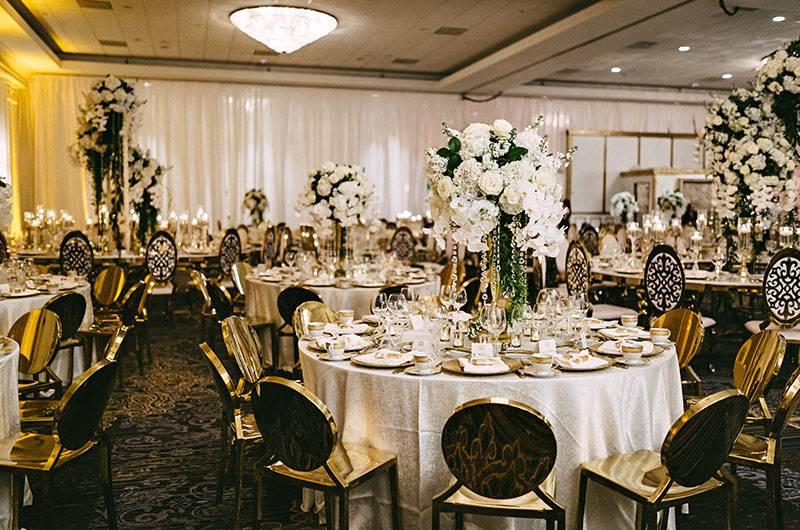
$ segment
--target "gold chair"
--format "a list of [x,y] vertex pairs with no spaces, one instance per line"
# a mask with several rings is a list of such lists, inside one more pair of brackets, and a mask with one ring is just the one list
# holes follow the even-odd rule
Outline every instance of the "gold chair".
[[97,276],[94,281],[92,290],[94,298],[98,305],[94,309],[94,315],[95,321],[100,322],[108,320],[113,321],[118,313],[118,308],[116,306],[123,292],[126,280],[126,276],[124,271],[121,267],[112,264],[102,270]]
[[56,353],[65,350],[69,350],[68,378],[68,382],[73,381],[74,371],[74,352],[76,347],[82,346],[83,342],[77,333],[84,319],[86,307],[86,299],[80,294],[76,292],[66,292],[57,295],[49,300],[43,307],[57,314],[60,320],[62,328],[61,340],[58,346]]
[[245,296],[245,279],[251,273],[251,268],[249,264],[243,261],[238,261],[231,267],[231,276],[239,298],[240,296],[243,300]]
[[308,336],[308,323],[313,322],[335,323],[337,319],[334,311],[322,302],[314,301],[307,301],[299,305],[295,311],[292,320],[292,328],[298,340],[304,336]]
[[329,410],[316,396],[297,382],[277,377],[267,377],[260,381],[253,395],[253,407],[258,427],[265,441],[265,456],[255,465],[256,501],[254,528],[259,528],[261,516],[262,472],[272,473],[304,487],[324,492],[328,528],[334,528],[333,495],[339,496],[339,530],[347,530],[349,523],[349,494],[351,489],[380,474],[388,473],[392,507],[392,529],[399,530],[398,491],[396,456],[367,446],[341,443],[335,422]]
[[766,475],[768,503],[767,509],[773,528],[783,529],[781,473],[782,443],[782,435],[800,400],[800,368],[790,378],[784,390],[782,398],[777,408],[767,435],[763,436],[740,433],[736,440],[728,458],[729,462],[733,465],[742,465],[762,470]]
[[442,448],[444,459],[455,479],[446,489],[432,499],[432,529],[439,530],[441,512],[455,512],[455,529],[463,529],[464,514],[474,514],[537,519],[545,519],[550,530],[555,524],[559,530],[565,530],[565,510],[553,497],[554,479],[548,480],[555,464],[557,449],[556,439],[549,422],[538,412],[522,403],[500,398],[484,398],[468,402],[456,408],[444,426],[442,434]]
[[102,429],[102,418],[110,397],[118,367],[118,362],[103,359],[96,363],[69,386],[55,413],[55,420],[52,434],[42,434],[23,432],[18,435],[8,458],[0,460],[0,472],[12,473],[12,528],[19,528],[20,505],[26,476],[41,475],[43,487],[42,498],[46,529],[54,528],[52,499],[53,493],[52,478],[54,473],[66,465],[80,459],[95,449],[99,451],[100,469],[108,517],[108,525],[112,530],[117,528],[113,495],[111,457],[112,448],[111,439]]
[[264,373],[262,362],[262,351],[260,339],[253,327],[248,324],[245,318],[233,315],[224,319],[221,325],[223,338],[228,354],[235,359],[239,372],[242,376],[236,384],[236,394],[249,399],[249,385],[255,384]]
[[[737,390],[729,389],[706,397],[691,407],[673,424],[664,440],[660,454],[646,449],[587,462],[581,466],[579,491],[578,530],[582,530],[586,501],[587,481],[592,480],[638,503],[642,510],[641,527],[645,530],[653,530],[666,527],[669,509],[721,490],[726,494],[727,528],[731,528],[733,512],[731,483],[721,474],[720,468],[725,461],[741,429],[747,413],[747,398]],[[660,528],[658,520],[659,513],[663,514]]]
[[[20,351],[19,358],[19,372],[32,379],[21,379],[18,385],[20,397],[33,394],[38,396],[39,392],[54,389],[56,397],[60,396],[62,391],[62,382],[52,369],[51,365],[59,345],[61,337],[61,323],[56,313],[46,309],[35,309],[20,317],[11,327],[8,336],[19,344]],[[39,380],[40,376],[44,376],[44,380]]]
[[[19,402],[19,410],[20,420],[23,430],[27,427],[37,427],[53,424],[56,411],[63,407],[64,396],[62,399],[50,400],[37,399],[31,400],[24,400]],[[122,349],[128,328],[121,325],[108,343],[104,354],[104,358],[110,361],[116,361]]]
[[200,346],[222,404],[222,420],[220,444],[220,459],[218,469],[216,499],[218,503],[222,501],[222,490],[229,450],[233,450],[235,474],[234,517],[234,528],[238,529],[240,525],[240,516],[244,462],[244,449],[246,444],[260,443],[262,439],[252,414],[242,414],[241,401],[235,389],[228,372],[218,357],[207,343],[202,343]]
[[688,380],[681,381],[683,385],[691,385],[695,396],[702,395],[702,380],[690,365],[701,348],[705,331],[700,316],[693,311],[683,308],[669,310],[652,322],[651,327],[662,327],[670,330],[670,337],[676,348],[680,369],[688,374]]
[[772,422],[772,416],[764,396],[768,386],[780,370],[786,349],[786,341],[777,330],[765,330],[751,336],[740,348],[734,361],[733,376],[734,386],[747,397],[751,407],[758,403],[761,418],[753,418],[767,422]]

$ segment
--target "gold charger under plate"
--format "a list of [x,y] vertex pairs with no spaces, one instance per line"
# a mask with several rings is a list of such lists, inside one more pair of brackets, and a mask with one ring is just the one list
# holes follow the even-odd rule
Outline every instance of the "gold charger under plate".
[[404,363],[392,365],[379,365],[367,363],[359,360],[359,356],[360,357],[366,354],[362,353],[353,355],[350,359],[351,363],[352,363],[358,366],[363,367],[381,370],[393,369],[397,369],[403,367],[412,366],[414,363],[413,359],[408,360]]
[[554,363],[554,367],[558,370],[566,372],[589,372],[603,370],[608,368],[614,365],[613,361],[597,356],[593,356],[606,362],[606,364],[604,365],[585,368],[573,367],[566,366],[561,364],[557,358]]
[[452,373],[469,376],[490,376],[503,375],[514,372],[522,367],[523,365],[522,361],[516,359],[500,358],[505,363],[508,368],[508,371],[487,374],[481,373],[470,373],[464,372],[458,359],[447,359],[443,360],[442,365],[443,370]]
[[[346,349],[346,353],[350,353],[354,355],[364,353],[370,348],[374,346],[374,342],[370,339],[366,338],[364,339],[370,343],[360,348],[348,350]],[[312,351],[316,353],[327,353],[327,350],[318,346],[315,340],[311,340],[307,342],[307,347]]]
[[[599,349],[604,342],[597,342],[590,345],[589,349],[592,353],[603,356],[624,357],[621,351],[614,353],[607,352],[603,351],[599,351]],[[653,343],[653,348],[652,352],[648,353],[642,353],[643,358],[655,356],[661,354],[666,350],[661,346]],[[615,342],[613,341],[605,341],[608,342]]]

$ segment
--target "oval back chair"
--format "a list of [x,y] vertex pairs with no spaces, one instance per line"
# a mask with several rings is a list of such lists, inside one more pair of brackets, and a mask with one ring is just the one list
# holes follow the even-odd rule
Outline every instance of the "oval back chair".
[[9,257],[9,250],[7,241],[4,235],[0,231],[0,263],[5,262]]
[[54,430],[63,446],[71,450],[78,450],[92,440],[100,432],[102,418],[109,401],[119,367],[118,362],[105,359],[101,359],[79,377],[67,390],[61,400],[61,406],[56,414]]
[[223,320],[221,324],[223,339],[229,354],[234,358],[245,380],[251,383],[256,383],[263,374],[261,341],[254,329],[248,324],[245,318],[238,316],[229,316]]
[[569,243],[566,259],[565,272],[565,277],[567,289],[570,295],[581,294],[585,294],[589,292],[590,282],[590,269],[591,271],[589,256],[583,244],[579,240],[575,240]]
[[394,253],[398,259],[405,261],[409,260],[413,257],[417,242],[413,234],[409,228],[401,225],[394,233],[390,241],[390,251]]
[[18,370],[24,374],[33,376],[42,372],[48,368],[58,348],[61,337],[61,322],[56,313],[47,309],[34,309],[18,318],[8,332],[8,336],[19,344],[20,350]]
[[280,292],[277,299],[277,305],[279,313],[284,321],[282,327],[291,325],[296,310],[302,303],[310,301],[323,302],[317,293],[307,288],[296,286],[290,286]]
[[214,281],[207,283],[207,288],[211,303],[211,307],[213,308],[217,321],[221,321],[234,314],[233,304],[230,296],[225,287]]
[[662,327],[670,330],[670,340],[674,343],[678,357],[679,364],[682,369],[688,367],[701,348],[704,336],[704,330],[700,316],[693,311],[683,308],[668,311],[653,321],[652,327]]
[[226,278],[230,276],[233,265],[241,259],[242,247],[238,232],[234,229],[230,228],[225,233],[220,243],[219,252],[219,263],[221,275]]
[[94,266],[93,250],[90,241],[82,232],[75,230],[66,234],[60,245],[60,264],[61,270],[65,273],[73,272],[80,276],[90,277]]
[[123,269],[117,265],[113,264],[102,269],[93,282],[93,294],[98,303],[103,306],[109,306],[115,303],[119,298],[122,295],[126,280],[126,275]]
[[763,396],[768,385],[777,374],[782,363],[786,348],[786,341],[777,330],[764,330],[748,338],[740,348],[735,358],[733,370],[733,382],[735,387],[746,396],[751,404]]
[[277,231],[275,226],[268,226],[265,231],[261,251],[261,262],[271,267],[274,265],[277,252]]
[[667,245],[658,245],[649,254],[644,271],[643,284],[648,305],[652,312],[659,315],[671,310],[677,308],[682,299],[685,287],[685,274],[679,257],[673,248]]
[[86,299],[80,294],[76,292],[66,292],[57,295],[49,300],[44,306],[44,308],[54,312],[59,318],[61,325],[61,342],[74,339],[83,321],[86,309]]
[[763,287],[764,297],[768,310],[770,320],[782,328],[792,327],[800,323],[800,250],[793,248],[784,248],[773,256],[765,272],[763,279]]
[[178,251],[174,240],[171,234],[165,231],[157,231],[151,237],[146,248],[145,259],[145,266],[147,271],[154,279],[157,283],[165,283],[172,279],[177,267]]
[[231,270],[231,276],[235,287],[239,296],[244,297],[245,295],[245,280],[252,270],[249,264],[243,261],[237,261],[233,266]]
[[578,238],[583,245],[587,252],[588,252],[593,256],[599,255],[599,236],[597,230],[591,225],[587,223],[584,223],[579,232]]
[[292,321],[292,326],[296,336],[298,338],[308,335],[308,324],[311,322],[333,323],[337,321],[335,313],[332,309],[322,302],[316,301],[308,301],[299,305],[295,311]]

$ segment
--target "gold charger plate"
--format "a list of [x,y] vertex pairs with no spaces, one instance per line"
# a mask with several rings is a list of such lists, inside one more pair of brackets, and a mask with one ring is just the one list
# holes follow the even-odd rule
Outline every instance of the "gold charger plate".
[[[604,342],[597,342],[589,346],[589,350],[593,353],[603,356],[623,357],[622,351],[612,352],[599,351],[599,349]],[[666,350],[663,347],[653,343],[653,348],[652,352],[648,353],[643,353],[642,358],[651,357],[662,353]],[[613,342],[612,340],[607,342]]]
[[522,361],[515,359],[510,359],[501,357],[501,360],[507,365],[507,371],[487,374],[469,373],[464,372],[460,364],[458,359],[447,359],[443,360],[442,365],[443,370],[452,373],[469,376],[489,376],[502,375],[514,372],[522,367],[523,365]]
[[[366,352],[369,348],[373,347],[374,343],[371,339],[364,339],[369,343],[364,346],[360,348],[350,349],[346,349],[346,353],[357,354]],[[327,353],[327,350],[318,346],[315,340],[311,341],[307,341],[307,345],[310,350],[316,353]]]
[[358,354],[351,357],[350,361],[354,364],[359,366],[364,367],[375,369],[397,369],[401,367],[411,366],[414,364],[413,359],[407,361],[402,363],[390,365],[383,365],[373,364],[360,360],[359,358],[366,354]]

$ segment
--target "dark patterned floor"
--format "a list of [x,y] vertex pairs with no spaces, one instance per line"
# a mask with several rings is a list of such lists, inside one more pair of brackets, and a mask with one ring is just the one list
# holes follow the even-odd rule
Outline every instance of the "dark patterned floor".
[[[156,361],[143,378],[136,375],[133,359],[125,359],[125,385],[117,389],[107,412],[115,442],[113,457],[114,480],[119,527],[123,529],[217,529],[230,527],[229,507],[232,501],[233,489],[229,478],[222,505],[215,502],[215,473],[218,455],[219,417],[218,402],[198,349],[199,325],[184,318],[173,323],[161,319],[153,324],[152,339]],[[95,472],[96,460],[67,466],[55,481],[56,527],[63,530],[106,528],[106,514]],[[314,517],[299,510],[299,490],[284,484],[270,484],[266,510],[268,521],[261,528],[301,529],[318,528]],[[766,529],[763,475],[740,468],[739,529]],[[785,528],[800,528],[800,444],[790,442],[784,453],[785,472],[783,478]],[[701,528],[708,530],[723,528],[723,508],[716,499],[692,506],[690,515],[679,516],[678,529]],[[703,369],[709,392],[727,386],[731,371],[719,369],[713,374]],[[40,507],[35,503],[23,512],[23,525],[30,530],[42,529]],[[252,490],[246,481],[242,520],[249,527],[252,514]],[[714,358],[715,365],[730,365],[729,360]],[[41,488],[35,479],[31,484],[35,496]],[[717,351],[726,351],[725,343],[719,342]],[[735,352],[735,345],[726,349]],[[700,362],[700,369],[709,364]]]

